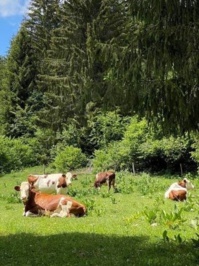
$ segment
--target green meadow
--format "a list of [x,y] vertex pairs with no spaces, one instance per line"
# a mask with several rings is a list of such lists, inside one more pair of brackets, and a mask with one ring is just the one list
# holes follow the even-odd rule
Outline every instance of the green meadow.
[[88,210],[87,216],[80,218],[51,218],[47,216],[37,217],[22,217],[23,205],[19,199],[19,194],[14,190],[14,186],[26,180],[28,173],[42,173],[42,168],[36,167],[5,175],[0,178],[0,255],[1,265],[8,266],[22,266],[45,265],[51,266],[66,265],[70,266],[101,265],[105,266],[116,265],[120,266],[125,265],[138,266],[155,265],[176,266],[181,265],[194,266],[199,265],[199,209],[198,194],[199,180],[196,176],[186,175],[196,187],[190,192],[187,202],[174,202],[164,198],[164,193],[171,183],[175,182],[181,177],[177,176],[153,176],[146,173],[136,175],[126,172],[116,172],[117,193],[107,191],[107,187],[103,186],[99,192],[92,187],[96,175],[88,171],[78,171],[78,180],[74,180],[72,186],[68,188],[68,194],[86,205]]

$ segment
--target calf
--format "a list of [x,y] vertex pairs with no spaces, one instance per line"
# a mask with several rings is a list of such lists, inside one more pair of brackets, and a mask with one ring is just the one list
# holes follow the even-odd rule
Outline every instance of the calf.
[[188,190],[194,188],[194,185],[186,178],[184,178],[184,179],[178,182],[173,183],[165,193],[165,198],[166,198],[177,201],[183,201],[187,199]]
[[[46,215],[46,213],[51,213],[53,218],[55,216],[64,217],[71,216],[71,214],[78,217],[84,216],[86,213],[86,207],[82,204],[75,200],[73,198],[66,195],[56,194],[58,195],[47,194],[40,192],[38,192],[31,188],[29,183],[27,182],[22,182],[20,186],[16,186],[13,188],[17,191],[20,191],[20,197],[23,202],[24,206],[24,216],[40,215],[42,214]],[[52,214],[57,213],[54,215]]]
[[108,191],[110,191],[111,187],[112,186],[115,191],[115,173],[111,171],[107,171],[105,172],[101,172],[97,174],[96,175],[96,179],[94,183],[94,187],[100,189],[101,185],[103,184],[107,184],[108,186]]
[[65,174],[57,173],[59,174],[34,175],[29,175],[28,177],[28,181],[32,188],[33,188],[37,191],[40,191],[46,193],[53,194],[51,193],[62,194],[66,194],[67,190],[67,187],[72,183],[71,181],[73,176],[72,173],[69,172]]

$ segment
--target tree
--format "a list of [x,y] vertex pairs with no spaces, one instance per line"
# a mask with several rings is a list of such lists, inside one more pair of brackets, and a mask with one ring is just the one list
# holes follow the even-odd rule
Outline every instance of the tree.
[[13,38],[7,60],[7,90],[10,97],[10,103],[9,108],[6,115],[7,118],[6,135],[14,137],[19,137],[26,134],[31,135],[34,133],[34,126],[31,120],[33,118],[34,112],[36,108],[37,102],[29,99],[34,96],[35,90],[35,75],[36,69],[34,52],[31,46],[31,41],[23,24],[15,38]]
[[47,88],[40,81],[40,76],[45,72],[45,58],[50,41],[51,30],[56,27],[57,23],[56,9],[58,6],[59,1],[32,0],[29,11],[29,16],[25,18],[18,33],[12,42],[8,57],[8,87],[12,95],[11,105],[8,113],[7,128],[7,135],[14,137],[19,137],[24,135],[33,136],[35,132],[37,124],[39,111],[44,107],[44,102],[43,95]]
[[[52,70],[48,67],[47,61],[48,63],[47,55],[50,48],[52,36],[52,31],[56,29],[60,25],[59,12],[60,6],[62,1],[58,0],[32,0],[30,5],[29,12],[29,16],[26,21],[26,26],[32,43],[32,47],[36,55],[35,62],[37,66],[37,74],[35,77],[35,81],[37,86],[37,90],[42,94],[42,107],[40,111],[37,116],[36,124],[41,128],[48,128],[55,131],[56,134],[57,127],[55,126],[60,119],[60,115],[56,113],[59,108],[59,102],[57,102],[55,98],[48,100],[48,93],[49,89],[52,85],[51,83],[42,79],[49,72]],[[56,106],[49,115],[48,110],[52,110],[53,102]]]
[[94,1],[85,1],[77,0],[75,1],[65,1],[60,7],[59,14],[60,23],[59,27],[53,30],[52,42],[48,53],[46,73],[42,78],[44,83],[48,84],[48,91],[45,95],[48,108],[44,110],[45,116],[48,117],[48,121],[52,121],[49,123],[61,132],[63,127],[71,118],[79,120],[81,124],[85,121],[84,117],[85,107],[87,100],[85,99],[87,90],[94,84],[91,77],[93,72],[92,67],[89,67],[87,46],[89,29],[93,19],[97,14],[101,1],[98,0]]
[[[119,1],[112,1],[103,0],[87,1],[78,0],[74,1],[65,1],[60,7],[58,14],[60,21],[59,26],[53,30],[50,47],[46,61],[46,74],[42,76],[42,81],[48,85],[48,93],[45,94],[47,108],[44,109],[44,114],[48,119],[47,124],[50,124],[61,131],[65,125],[71,118],[77,120],[80,126],[84,126],[86,122],[85,115],[89,110],[89,106],[93,106],[93,102],[96,109],[104,108],[107,110],[116,108],[115,99],[117,95],[116,91],[108,89],[107,77],[111,71],[111,62],[107,62],[101,58],[100,51],[101,48],[97,47],[98,42],[100,46],[101,41],[110,41],[119,34],[124,25],[124,16],[120,19],[122,11]],[[121,104],[119,96],[116,102]],[[113,91],[114,97],[111,96]],[[113,104],[110,104],[111,100]]]
[[1,135],[5,134],[6,130],[6,126],[7,120],[6,113],[7,115],[10,105],[10,94],[7,89],[7,69],[6,65],[7,61],[7,58],[3,57],[0,57],[0,104],[1,102],[0,109],[0,122],[1,120],[0,129],[0,133]]
[[[199,97],[199,89],[198,85],[199,81],[198,69],[199,59],[197,44],[199,40],[199,33],[198,29],[199,19],[197,15],[199,10],[199,1],[167,1],[163,0],[159,1],[147,1],[143,0],[137,1],[130,1],[119,1],[126,4],[126,13],[128,16],[128,24],[129,32],[123,31],[126,37],[126,43],[123,47],[119,44],[120,36],[116,37],[111,43],[108,43],[109,49],[106,49],[107,61],[111,61],[113,64],[111,71],[113,80],[124,89],[124,94],[120,93],[121,99],[131,111],[135,111],[142,116],[146,116],[151,121],[161,123],[167,132],[176,131],[180,130],[182,132],[199,129],[199,107],[198,103]],[[112,60],[113,53],[108,52],[117,45],[119,60]],[[107,46],[107,43],[102,43],[101,46]]]

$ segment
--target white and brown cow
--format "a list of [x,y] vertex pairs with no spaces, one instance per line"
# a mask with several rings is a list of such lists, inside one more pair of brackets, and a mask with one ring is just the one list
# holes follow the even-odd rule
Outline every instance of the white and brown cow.
[[22,182],[20,186],[16,186],[13,188],[17,191],[20,191],[20,197],[24,205],[24,216],[31,216],[50,215],[50,217],[68,217],[72,215],[79,217],[84,216],[86,213],[86,209],[85,205],[82,204],[75,200],[71,197],[66,195],[59,194],[53,195],[55,194],[48,194],[40,192],[35,191],[35,189],[31,188],[29,183],[26,181],[27,182]]
[[68,172],[66,174],[58,173],[54,174],[34,175],[29,175],[28,177],[28,181],[32,188],[33,188],[37,191],[39,191],[50,194],[54,193],[59,194],[66,194],[67,190],[67,188],[72,182],[72,177],[73,177],[72,173]]
[[189,190],[194,188],[194,186],[187,178],[183,178],[185,179],[181,180],[178,182],[173,183],[165,193],[165,198],[167,198],[176,201],[183,201],[187,199],[188,191]]
[[94,187],[100,189],[100,188],[102,185],[103,184],[107,184],[108,186],[108,191],[110,191],[111,187],[112,186],[115,191],[115,172],[111,171],[106,171],[104,172],[100,172],[96,174],[96,179],[94,183]]

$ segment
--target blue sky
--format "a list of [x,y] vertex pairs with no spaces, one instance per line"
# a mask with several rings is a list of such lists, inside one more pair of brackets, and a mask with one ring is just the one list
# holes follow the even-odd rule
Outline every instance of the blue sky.
[[30,0],[0,0],[0,37],[1,35],[0,42],[0,56],[6,56],[8,51],[10,47],[10,43],[12,39],[17,33],[20,27],[21,23],[23,19],[26,14],[28,6],[29,6]]

